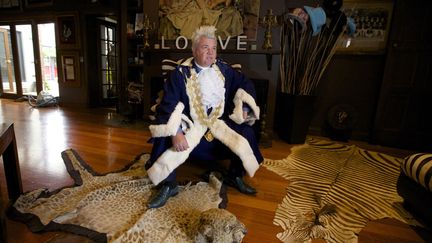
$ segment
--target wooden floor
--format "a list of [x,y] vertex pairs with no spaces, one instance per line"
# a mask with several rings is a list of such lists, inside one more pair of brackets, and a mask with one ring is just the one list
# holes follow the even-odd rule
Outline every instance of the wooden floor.
[[[98,172],[105,173],[120,169],[133,160],[137,154],[151,151],[151,145],[147,143],[149,132],[135,124],[128,127],[114,127],[106,124],[118,121],[118,115],[111,109],[70,109],[53,107],[47,108],[31,109],[26,102],[15,102],[10,100],[0,99],[0,122],[14,122],[19,155],[22,181],[24,191],[28,191],[43,187],[52,190],[73,184],[67,172],[60,155],[63,150],[72,148],[78,152],[80,156]],[[257,196],[247,196],[229,188],[228,193],[229,204],[227,209],[233,213],[245,224],[249,231],[243,242],[280,242],[275,235],[282,230],[272,223],[275,210],[284,197],[288,181],[262,167],[254,178],[248,179],[249,183],[257,188],[258,192]],[[432,242],[432,237],[423,235],[423,231],[416,231],[403,223],[390,219],[385,219],[369,223],[359,235],[359,242]],[[35,242],[84,242],[84,239],[63,233],[51,232],[40,234],[33,234],[22,223],[7,220],[8,242],[12,243]],[[272,148],[263,148],[262,152],[266,158],[277,159],[285,158],[289,153],[292,146],[281,141],[273,140]],[[398,156],[403,156],[412,152],[359,143],[362,147]],[[7,200],[7,195],[2,165],[0,170],[1,198],[4,204]],[[180,171],[180,179],[195,177],[199,174],[192,172],[184,165]],[[313,240],[313,242],[324,242],[321,240]]]

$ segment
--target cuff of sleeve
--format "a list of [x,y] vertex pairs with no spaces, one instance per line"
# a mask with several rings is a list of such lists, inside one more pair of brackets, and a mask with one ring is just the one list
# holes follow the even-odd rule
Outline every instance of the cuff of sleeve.
[[182,113],[184,109],[184,104],[180,102],[179,102],[172,113],[167,123],[166,124],[154,125],[150,125],[149,128],[152,135],[152,137],[163,137],[172,136],[176,134],[179,127],[180,127],[182,118]]
[[[233,112],[229,117],[235,122],[238,124],[241,124],[245,122],[250,125],[253,125],[255,121],[259,119],[260,109],[256,104],[254,98],[244,90],[243,89],[239,89],[236,93],[235,97],[234,98],[234,102],[235,106]],[[252,111],[248,116],[247,120],[244,119],[243,114],[243,110],[245,107],[249,107]]]

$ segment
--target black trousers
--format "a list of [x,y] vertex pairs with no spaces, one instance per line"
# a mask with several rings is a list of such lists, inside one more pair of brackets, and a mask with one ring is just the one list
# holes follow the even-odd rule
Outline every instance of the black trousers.
[[[209,142],[203,137],[200,142],[192,151],[188,159],[210,161],[209,163],[213,163],[219,160],[229,159],[230,163],[228,171],[229,176],[238,177],[243,177],[245,174],[245,170],[239,157],[235,154],[225,145],[217,139],[213,139],[213,141]],[[263,158],[259,150],[258,145],[253,128],[251,126],[243,124],[238,125],[233,122],[230,126],[234,126],[235,130],[241,135],[246,138],[250,145],[258,162],[262,162]],[[146,168],[150,168],[159,157],[168,149],[173,146],[172,145],[171,137],[161,137],[157,138],[152,138],[153,146],[150,159],[146,165]],[[175,182],[176,178],[176,169],[163,181],[168,182]]]

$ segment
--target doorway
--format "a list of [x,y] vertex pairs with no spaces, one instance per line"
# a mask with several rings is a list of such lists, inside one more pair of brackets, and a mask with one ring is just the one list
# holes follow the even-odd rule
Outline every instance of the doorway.
[[55,40],[55,26],[53,22],[48,22],[44,23],[32,23],[0,25],[0,62],[1,70],[0,81],[1,79],[0,92],[1,96],[7,98],[18,98],[29,95],[35,96],[43,90],[54,96],[59,96],[56,49]]
[[91,107],[101,107],[116,108],[118,102],[119,84],[118,60],[119,58],[118,45],[117,21],[115,16],[103,16],[87,15],[86,20],[87,26],[86,30],[87,40],[87,69],[92,71],[87,72],[89,83],[89,103]]
[[17,90],[16,87],[14,69],[14,63],[11,44],[11,37],[10,30],[9,26],[0,26],[0,74],[1,72],[0,78],[2,82],[0,82],[1,86],[0,94],[6,93],[11,94],[16,94]]
[[99,55],[100,65],[99,69],[101,86],[101,91],[102,95],[101,99],[103,105],[109,105],[111,106],[117,103],[118,84],[117,59],[117,40],[116,25],[107,21],[99,21],[99,43],[100,45],[98,49]]
[[432,117],[429,106],[432,93],[432,66],[431,62],[432,52],[432,29],[430,25],[432,18],[429,12],[432,6],[432,1],[412,0],[397,1],[394,10],[392,27],[389,38],[389,44],[381,89],[376,112],[372,137],[372,142],[377,144],[419,151],[432,151]]

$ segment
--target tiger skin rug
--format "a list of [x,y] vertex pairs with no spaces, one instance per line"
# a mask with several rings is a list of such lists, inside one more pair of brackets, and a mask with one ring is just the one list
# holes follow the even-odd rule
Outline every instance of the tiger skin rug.
[[288,180],[287,194],[277,208],[274,219],[274,224],[280,226],[284,231],[276,235],[282,242],[308,242],[312,239],[324,239],[328,242],[358,242],[358,234],[369,221],[390,217],[411,225],[420,225],[402,206],[403,199],[398,195],[396,185],[400,170],[401,159],[384,154],[365,150],[352,145],[350,146],[322,140],[308,139],[306,144],[293,147],[289,156],[281,160],[265,159],[263,166]]
[[95,172],[83,161],[75,151],[70,149],[63,152],[62,156],[69,174],[75,180],[75,185],[50,192],[46,189],[39,189],[22,194],[15,202],[10,211],[10,215],[13,219],[25,222],[32,232],[61,230],[85,236],[96,242],[206,242],[241,242],[246,232],[245,226],[232,214],[226,210],[218,207],[224,207],[227,201],[222,199],[221,195],[226,197],[226,189],[214,175],[210,175],[209,182],[201,182],[180,186],[179,194],[171,198],[163,207],[155,209],[148,209],[146,205],[151,196],[157,191],[149,179],[143,165],[149,158],[148,154],[139,155],[135,161],[124,169],[119,171],[102,175]]

